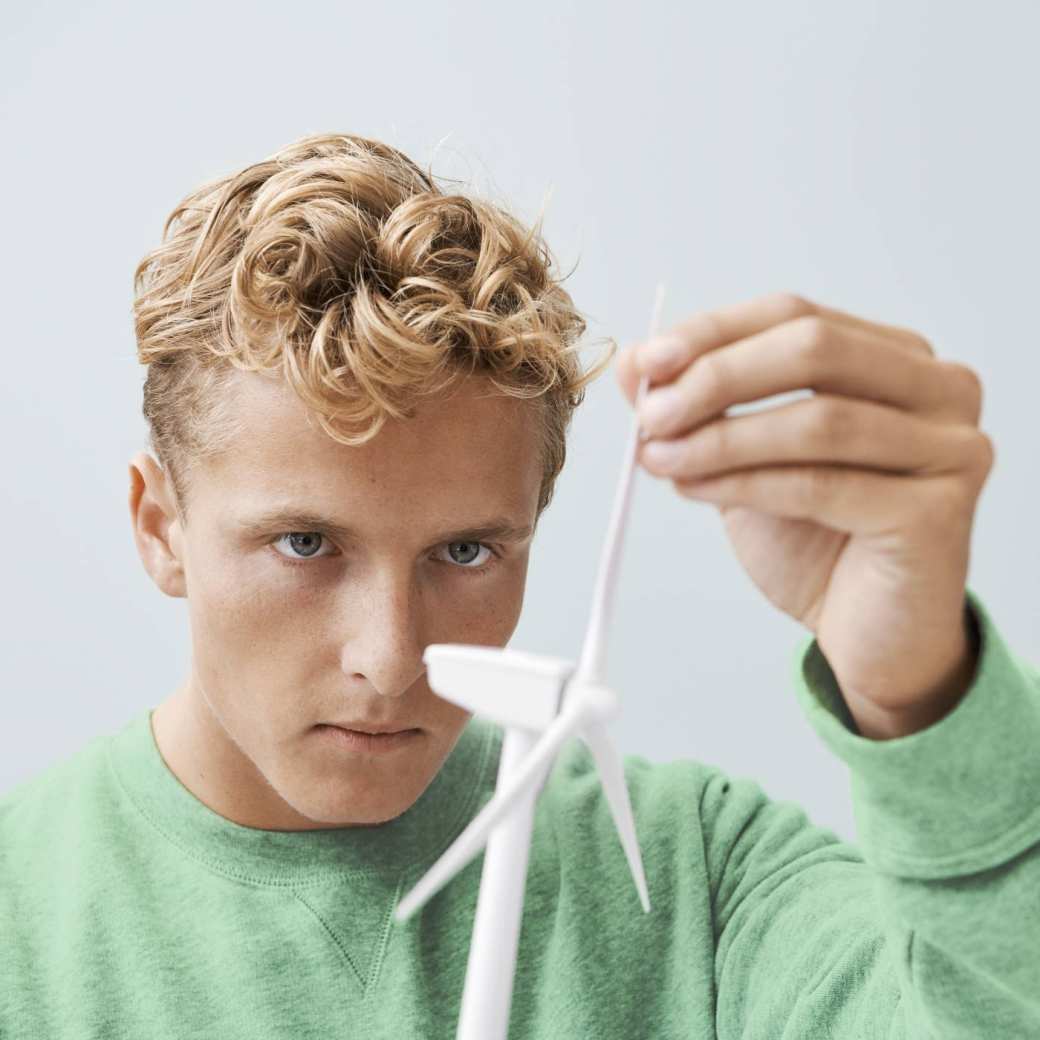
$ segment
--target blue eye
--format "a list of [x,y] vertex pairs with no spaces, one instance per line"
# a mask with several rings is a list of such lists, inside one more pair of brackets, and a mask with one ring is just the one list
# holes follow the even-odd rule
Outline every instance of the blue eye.
[[[457,570],[464,571],[474,575],[482,575],[493,569],[500,556],[492,547],[484,543],[469,541],[456,541],[444,544],[451,557],[447,560],[442,560]],[[319,553],[322,542],[328,542],[327,537],[320,532],[289,532],[280,535],[271,543],[280,557],[289,564],[301,564],[311,559],[318,559],[331,553]],[[462,560],[457,559],[452,549],[459,546],[466,547],[461,554]],[[479,557],[480,549],[486,554],[479,564],[474,565],[474,559]],[[279,546],[284,544],[290,547],[291,553],[283,552]],[[476,557],[472,553],[473,548],[477,550]]]
[[288,560],[295,562],[316,557],[318,546],[325,537],[321,532],[290,532],[279,536],[273,544],[277,546],[287,538],[293,550],[303,555],[297,556],[288,556],[276,548],[277,552]]
[[498,557],[492,548],[480,542],[457,541],[446,543],[450,553],[451,548],[456,546],[473,547],[485,550],[488,554],[479,566],[470,566],[471,559],[468,559],[461,563],[453,558],[452,562],[460,569],[472,572],[482,573],[490,569],[494,565],[492,561]]

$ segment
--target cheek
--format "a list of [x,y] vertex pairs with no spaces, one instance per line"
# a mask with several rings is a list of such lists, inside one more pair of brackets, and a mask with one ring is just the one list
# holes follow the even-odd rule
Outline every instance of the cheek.
[[527,555],[509,562],[509,565],[503,568],[503,576],[488,593],[487,602],[484,604],[488,617],[497,630],[507,635],[511,634],[519,621],[527,582]]
[[427,628],[428,642],[466,643],[503,646],[515,630],[522,610],[528,561],[526,556],[520,559],[506,560],[497,568],[497,572],[485,579],[459,576],[452,582],[446,582],[436,598],[437,607],[427,612]]
[[271,746],[297,725],[303,690],[308,689],[322,666],[314,649],[320,637],[305,596],[295,591],[290,583],[273,578],[262,579],[245,567],[209,571],[206,582],[189,586],[193,666],[209,706],[231,736],[250,757],[269,755]]
[[327,598],[283,571],[288,570],[276,562],[248,559],[233,563],[225,559],[212,561],[202,572],[189,575],[188,597],[192,634],[197,654],[206,660],[211,671],[222,680],[246,688],[250,677],[270,679],[292,662],[306,658],[305,650],[318,644],[321,638],[320,618],[328,612]]

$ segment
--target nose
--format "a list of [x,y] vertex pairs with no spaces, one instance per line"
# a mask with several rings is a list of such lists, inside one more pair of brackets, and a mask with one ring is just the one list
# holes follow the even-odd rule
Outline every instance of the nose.
[[398,575],[384,572],[374,575],[363,588],[354,583],[343,593],[348,602],[341,615],[346,621],[340,649],[341,668],[357,691],[374,693],[387,697],[400,697],[410,689],[426,670],[421,657],[426,645],[422,638],[423,618],[422,590],[412,575]]

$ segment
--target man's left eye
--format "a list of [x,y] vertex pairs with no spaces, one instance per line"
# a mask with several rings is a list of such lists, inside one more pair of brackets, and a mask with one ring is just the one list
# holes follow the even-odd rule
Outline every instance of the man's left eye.
[[[452,560],[464,569],[473,570],[478,570],[495,555],[490,548],[482,543],[476,542],[457,541],[446,544],[449,552],[452,556]],[[473,562],[472,550],[484,550],[487,554],[476,566],[471,566]],[[455,559],[452,549],[459,546],[464,547],[464,551],[460,554],[463,558],[462,560]]]
[[295,552],[300,552],[300,556],[283,554],[279,548],[275,550],[290,560],[308,559],[315,557],[321,543],[325,536],[318,532],[292,532],[281,535],[273,544],[277,547],[288,539],[288,543]]

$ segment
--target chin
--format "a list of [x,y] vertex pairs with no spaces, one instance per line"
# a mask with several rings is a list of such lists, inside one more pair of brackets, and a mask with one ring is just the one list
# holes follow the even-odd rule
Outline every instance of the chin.
[[414,804],[419,796],[409,797],[407,791],[394,792],[394,797],[388,799],[385,792],[374,791],[353,794],[348,790],[339,789],[335,796],[328,799],[314,800],[312,790],[310,799],[306,795],[298,799],[290,799],[282,796],[296,811],[310,820],[325,827],[372,826],[388,823],[405,812]]
[[313,821],[327,827],[369,826],[376,826],[390,822],[406,811],[411,805],[377,805],[361,808],[354,806],[347,810],[332,812],[327,811],[316,814],[306,814]]

